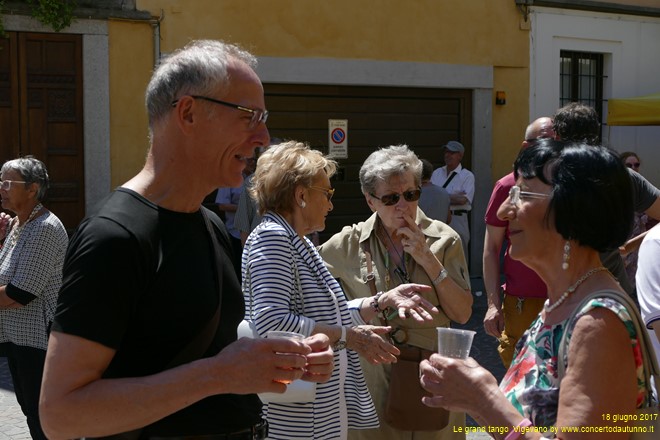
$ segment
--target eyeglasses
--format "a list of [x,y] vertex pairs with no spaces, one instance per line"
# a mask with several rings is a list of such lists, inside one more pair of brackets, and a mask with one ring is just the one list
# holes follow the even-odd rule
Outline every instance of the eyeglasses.
[[25,184],[29,182],[22,181],[8,180],[0,180],[0,189],[4,191],[9,191],[11,188],[12,183],[21,183]]
[[419,200],[421,193],[421,189],[417,188],[419,189],[406,191],[400,194],[398,193],[389,194],[379,197],[371,193],[369,194],[373,197],[381,201],[384,205],[389,206],[394,205],[400,201],[401,195],[408,202],[413,202]]
[[331,200],[335,192],[335,188],[326,188],[314,186],[309,186],[310,189],[313,189],[319,191],[324,192],[328,201],[332,201]]
[[518,186],[512,186],[509,192],[510,203],[513,205],[517,205],[521,200],[523,198],[549,198],[550,194],[531,192],[521,191],[521,188]]
[[[250,113],[252,116],[249,125],[248,124],[249,129],[253,129],[260,123],[266,123],[269,113],[267,110],[253,109],[247,107],[232,103],[208,97],[197,95],[189,95],[195,99],[199,99],[233,108],[245,112]],[[175,107],[179,100],[179,99],[172,101],[172,107]]]
[[626,167],[630,168],[639,169],[639,168],[641,165],[641,163],[637,162],[633,163],[625,163]]

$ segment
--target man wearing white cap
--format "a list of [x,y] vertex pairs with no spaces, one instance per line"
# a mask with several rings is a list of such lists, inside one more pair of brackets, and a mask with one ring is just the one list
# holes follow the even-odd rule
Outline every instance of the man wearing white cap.
[[464,153],[464,147],[459,141],[449,141],[444,147],[444,156],[445,166],[439,168],[434,171],[431,178],[431,182],[446,189],[450,195],[450,200],[451,204],[450,209],[452,215],[450,225],[460,236],[461,238],[466,259],[468,259],[468,245],[470,237],[468,215],[471,210],[471,204],[474,196],[475,186],[475,179],[472,172],[462,167],[461,163]]

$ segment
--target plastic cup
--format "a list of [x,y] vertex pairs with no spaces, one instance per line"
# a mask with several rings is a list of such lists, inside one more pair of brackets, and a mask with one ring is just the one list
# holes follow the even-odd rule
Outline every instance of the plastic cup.
[[[268,331],[266,334],[266,338],[273,339],[287,339],[291,340],[302,341],[305,337],[304,335],[296,332],[280,331]],[[279,382],[287,385],[291,383],[291,381],[283,380]]]
[[294,340],[301,341],[305,338],[304,335],[296,332],[280,331],[268,331],[266,334],[266,338],[275,339],[290,339]]
[[475,333],[475,331],[442,327],[437,327],[438,339],[438,354],[448,357],[464,360],[468,358]]

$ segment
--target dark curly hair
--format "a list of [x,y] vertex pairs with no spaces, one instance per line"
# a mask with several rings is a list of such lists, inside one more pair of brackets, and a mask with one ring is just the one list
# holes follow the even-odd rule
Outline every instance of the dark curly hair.
[[560,140],[565,141],[583,142],[592,145],[596,145],[600,143],[600,126],[599,117],[594,108],[584,104],[576,102],[573,102],[558,109],[553,116],[554,131]]

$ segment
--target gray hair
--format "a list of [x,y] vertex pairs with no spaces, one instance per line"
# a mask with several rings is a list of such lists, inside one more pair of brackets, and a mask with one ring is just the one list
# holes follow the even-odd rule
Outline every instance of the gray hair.
[[27,156],[11,160],[5,162],[0,170],[0,175],[10,170],[18,172],[24,182],[26,187],[30,184],[35,183],[39,186],[37,193],[37,199],[40,201],[44,200],[49,186],[49,177],[44,163],[32,156]]
[[409,149],[407,145],[403,144],[379,149],[370,154],[362,165],[359,174],[361,189],[364,195],[375,192],[378,182],[386,182],[394,176],[401,175],[409,171],[412,172],[416,186],[421,186],[422,163],[415,153]]
[[220,86],[228,89],[231,79],[228,73],[228,64],[231,59],[242,61],[252,69],[256,69],[257,61],[253,55],[236,45],[214,40],[197,40],[191,42],[184,47],[174,52],[162,61],[153,74],[146,91],[145,101],[148,113],[150,130],[154,124],[171,110],[173,101],[186,94],[207,95],[214,91]]

